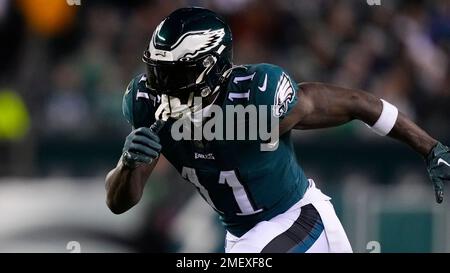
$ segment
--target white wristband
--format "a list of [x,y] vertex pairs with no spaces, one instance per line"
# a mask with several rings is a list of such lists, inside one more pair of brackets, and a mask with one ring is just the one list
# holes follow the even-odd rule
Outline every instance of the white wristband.
[[379,135],[384,136],[386,136],[391,131],[395,124],[397,120],[398,114],[398,109],[393,105],[386,101],[382,99],[381,100],[383,104],[383,108],[381,114],[379,118],[373,126],[371,127],[368,125],[373,131]]

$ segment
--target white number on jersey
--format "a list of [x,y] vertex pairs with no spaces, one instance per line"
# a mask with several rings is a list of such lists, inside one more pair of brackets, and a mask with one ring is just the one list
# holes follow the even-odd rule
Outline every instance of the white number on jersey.
[[208,204],[216,210],[219,211],[215,206],[211,199],[207,190],[203,185],[201,185],[196,174],[195,169],[187,167],[183,167],[182,170],[181,176],[189,181],[198,189],[200,193],[208,203]]
[[245,189],[238,179],[234,170],[230,171],[220,171],[219,184],[226,184],[232,188],[235,199],[241,211],[240,213],[237,213],[237,215],[249,215],[257,213],[263,209],[255,210],[252,205]]
[[[234,197],[239,207],[240,211],[235,214],[243,216],[255,214],[260,212],[264,209],[255,209],[252,204],[243,185],[238,179],[234,170],[230,171],[221,171],[220,174],[218,184],[225,184],[231,187],[233,192]],[[196,174],[195,169],[187,167],[182,167],[182,178],[186,179],[196,186],[200,193],[212,208],[213,207],[215,210],[220,212],[215,206],[206,188],[202,185],[200,183]]]

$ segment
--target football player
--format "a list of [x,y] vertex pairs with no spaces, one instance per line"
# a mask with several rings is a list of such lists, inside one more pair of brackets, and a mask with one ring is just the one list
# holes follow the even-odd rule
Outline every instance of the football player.
[[[443,199],[443,183],[450,179],[450,149],[434,139],[401,113],[395,106],[364,91],[343,88],[327,84],[306,82],[298,84],[281,68],[272,64],[232,65],[232,38],[229,26],[214,12],[201,8],[182,8],[173,12],[158,25],[143,56],[147,71],[130,81],[123,99],[123,112],[133,130],[126,138],[122,155],[117,165],[106,177],[107,204],[113,213],[119,214],[128,210],[139,202],[145,185],[162,153],[184,178],[195,186],[201,195],[218,214],[226,230],[226,252],[351,252],[352,248],[331,203],[330,198],[317,189],[312,179],[308,179],[297,162],[290,135],[291,130],[333,127],[357,119],[367,124],[378,134],[395,138],[407,144],[425,158],[428,171],[434,186],[437,202],[441,203]],[[204,113],[212,105],[225,109],[229,106],[244,105],[267,106],[271,116],[279,119],[279,139],[274,150],[264,151],[260,149],[261,140],[242,141],[217,139],[209,140],[175,140],[171,129],[175,122],[188,114]],[[200,102],[195,97],[201,97]]]

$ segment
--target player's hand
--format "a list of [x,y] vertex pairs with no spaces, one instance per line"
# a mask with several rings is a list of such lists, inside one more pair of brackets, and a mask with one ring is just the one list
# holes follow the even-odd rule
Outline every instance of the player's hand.
[[161,150],[160,140],[157,134],[151,129],[146,127],[142,127],[132,131],[126,138],[125,143],[123,148],[122,161],[124,165],[128,167],[133,168],[141,164],[150,164],[154,159],[158,157]]
[[448,147],[440,143],[438,143],[431,151],[426,160],[428,172],[434,186],[436,197],[436,202],[440,204],[443,200],[443,196],[444,182],[450,182],[450,151]]

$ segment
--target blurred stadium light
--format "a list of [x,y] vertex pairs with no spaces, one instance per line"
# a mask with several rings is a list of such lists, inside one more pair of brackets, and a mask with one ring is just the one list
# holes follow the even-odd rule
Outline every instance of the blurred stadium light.
[[29,130],[30,117],[21,97],[16,93],[12,91],[4,90],[0,90],[0,140],[4,140],[15,141],[21,140]]

